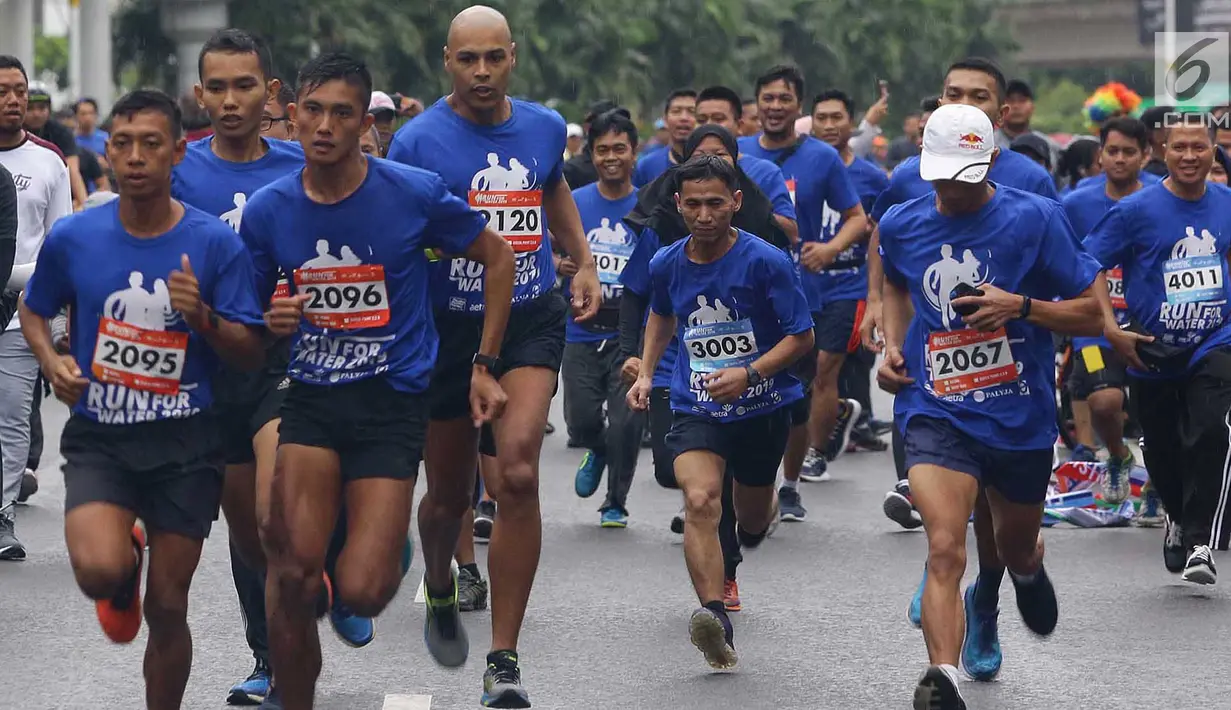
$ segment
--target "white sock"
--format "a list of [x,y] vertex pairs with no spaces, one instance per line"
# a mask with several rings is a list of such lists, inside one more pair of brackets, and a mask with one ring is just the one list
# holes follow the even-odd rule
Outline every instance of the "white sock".
[[797,479],[794,481],[784,478],[782,488],[792,489],[793,490],[797,489],[798,483]]
[[947,664],[942,664],[938,666],[947,676],[955,687],[959,686],[960,678],[957,667]]
[[1036,572],[1025,575],[1019,575],[1010,570],[1009,573],[1015,581],[1021,584],[1030,584],[1037,580],[1042,569],[1041,564],[1039,568]]

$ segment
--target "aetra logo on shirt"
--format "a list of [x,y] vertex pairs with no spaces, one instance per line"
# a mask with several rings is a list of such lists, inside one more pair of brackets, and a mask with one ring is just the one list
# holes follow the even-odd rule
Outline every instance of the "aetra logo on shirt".
[[[964,250],[961,261],[953,257],[953,245],[943,244],[940,250],[941,258],[926,269],[923,280],[924,294],[931,305],[940,312],[943,325],[946,330],[963,325],[952,305],[952,291],[960,284],[964,283],[976,288],[985,283],[991,283],[987,268],[974,254],[970,249]],[[989,250],[988,254],[989,260],[991,255]]]

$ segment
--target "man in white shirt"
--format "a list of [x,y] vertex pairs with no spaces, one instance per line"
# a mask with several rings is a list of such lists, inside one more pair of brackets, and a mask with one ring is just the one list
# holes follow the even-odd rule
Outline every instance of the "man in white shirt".
[[30,417],[35,383],[39,370],[38,362],[26,343],[14,314],[18,297],[33,271],[40,248],[53,223],[61,217],[72,213],[72,201],[68,170],[63,156],[54,148],[23,130],[27,108],[28,78],[22,63],[12,56],[0,55],[0,162],[11,174],[17,190],[18,216],[15,256],[0,304],[4,330],[0,338],[0,475],[0,560],[20,560],[25,558],[26,551],[15,534],[14,507],[26,466],[30,441]]

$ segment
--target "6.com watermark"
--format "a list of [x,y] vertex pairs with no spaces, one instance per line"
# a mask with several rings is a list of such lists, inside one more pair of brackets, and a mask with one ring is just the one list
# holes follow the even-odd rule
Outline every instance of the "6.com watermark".
[[1231,105],[1231,41],[1227,32],[1155,33],[1155,105],[1176,107],[1175,111],[1164,114],[1163,127],[1191,126],[1231,128],[1231,112],[1216,110]]

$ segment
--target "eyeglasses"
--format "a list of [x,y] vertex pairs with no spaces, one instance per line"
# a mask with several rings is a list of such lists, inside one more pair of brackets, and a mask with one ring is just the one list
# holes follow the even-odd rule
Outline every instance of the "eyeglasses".
[[290,118],[286,116],[275,118],[268,116],[263,116],[261,120],[260,128],[263,132],[271,130],[276,123],[289,122]]

